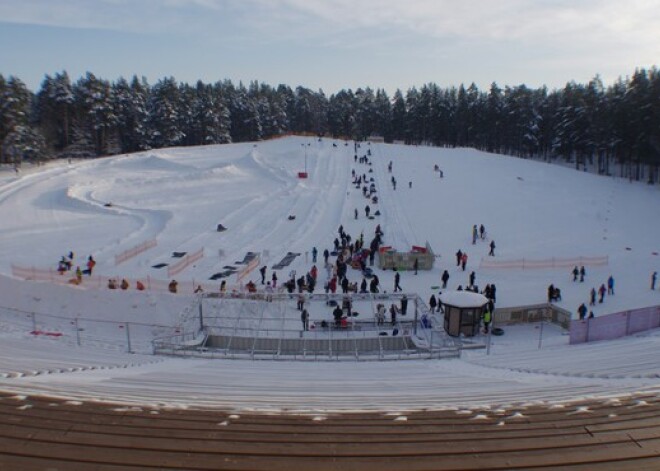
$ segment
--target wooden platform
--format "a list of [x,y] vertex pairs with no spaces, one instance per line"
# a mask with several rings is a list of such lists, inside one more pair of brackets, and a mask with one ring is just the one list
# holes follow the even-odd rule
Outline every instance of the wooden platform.
[[515,469],[660,470],[660,395],[630,396],[624,398],[528,407],[427,411],[409,413],[375,413],[324,415],[246,414],[223,411],[143,408],[109,404],[62,401],[44,397],[13,396],[5,394],[0,396],[0,469],[5,470],[175,470],[252,470],[287,471],[311,469],[315,471],[354,470],[461,470],[472,469],[511,470]]

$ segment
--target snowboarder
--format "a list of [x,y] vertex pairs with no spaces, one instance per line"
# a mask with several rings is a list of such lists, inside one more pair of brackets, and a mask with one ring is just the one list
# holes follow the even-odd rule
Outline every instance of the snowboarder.
[[442,289],[446,289],[447,283],[450,277],[450,276],[447,270],[444,270],[444,271],[441,278],[443,284],[442,285]]
[[265,283],[265,279],[267,267],[266,265],[262,266],[259,271],[261,275],[261,284],[264,285]]
[[584,278],[586,274],[586,271],[584,266],[581,266],[579,274],[580,274],[580,282],[584,282]]
[[494,256],[495,244],[494,240],[492,240],[490,244],[490,250],[488,255],[490,256]]
[[583,302],[578,308],[579,319],[582,320],[584,320],[586,316],[587,312],[587,308]]
[[611,276],[610,276],[607,281],[607,287],[608,285],[607,294],[610,295],[614,295],[614,278]]
[[394,292],[401,291],[402,291],[402,288],[400,286],[400,276],[399,272],[396,272],[394,278]]

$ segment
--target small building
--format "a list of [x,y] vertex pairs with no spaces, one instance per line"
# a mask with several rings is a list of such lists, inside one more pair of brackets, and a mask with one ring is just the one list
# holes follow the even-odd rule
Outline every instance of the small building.
[[439,296],[444,309],[444,328],[448,335],[453,336],[458,336],[463,335],[469,337],[476,335],[478,333],[485,307],[488,303],[488,299],[481,294],[468,291],[446,291]]
[[375,135],[373,134],[366,139],[370,142],[377,143],[384,143],[384,137],[379,135]]

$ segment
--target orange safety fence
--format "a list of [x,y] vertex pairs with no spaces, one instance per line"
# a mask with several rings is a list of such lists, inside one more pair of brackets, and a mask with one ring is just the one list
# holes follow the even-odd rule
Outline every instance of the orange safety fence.
[[138,255],[139,254],[151,248],[156,247],[157,243],[156,239],[151,239],[140,244],[136,246],[126,250],[115,256],[115,265],[118,265],[123,262]]
[[201,248],[195,252],[191,254],[187,254],[174,264],[170,265],[167,272],[169,277],[175,276],[184,270],[189,266],[204,257],[204,250],[205,249]]

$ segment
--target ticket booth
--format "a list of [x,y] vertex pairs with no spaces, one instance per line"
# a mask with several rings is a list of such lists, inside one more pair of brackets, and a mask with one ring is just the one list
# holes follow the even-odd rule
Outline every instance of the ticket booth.
[[467,337],[475,336],[478,333],[485,308],[488,302],[487,298],[481,294],[468,291],[445,291],[440,296],[444,311],[444,328],[448,335],[453,336],[459,336],[462,334]]

